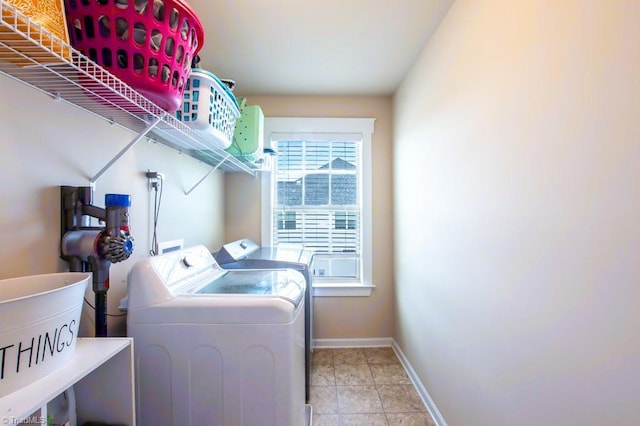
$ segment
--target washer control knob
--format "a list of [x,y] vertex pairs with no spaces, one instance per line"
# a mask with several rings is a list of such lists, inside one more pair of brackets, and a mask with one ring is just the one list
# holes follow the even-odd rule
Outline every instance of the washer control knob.
[[182,263],[188,268],[192,267],[196,264],[195,259],[188,255],[187,255],[182,259]]

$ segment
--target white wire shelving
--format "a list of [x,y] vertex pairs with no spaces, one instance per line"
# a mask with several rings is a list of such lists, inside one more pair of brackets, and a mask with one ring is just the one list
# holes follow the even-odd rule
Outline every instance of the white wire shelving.
[[218,147],[226,144],[206,138],[194,131],[110,73],[89,59],[65,42],[18,11],[15,7],[4,0],[0,0],[0,73],[47,94],[56,99],[68,103],[104,120],[130,130],[137,135],[122,151],[91,179],[92,183],[140,139],[146,137],[177,150],[225,172],[244,172],[254,175],[259,167],[233,156]]

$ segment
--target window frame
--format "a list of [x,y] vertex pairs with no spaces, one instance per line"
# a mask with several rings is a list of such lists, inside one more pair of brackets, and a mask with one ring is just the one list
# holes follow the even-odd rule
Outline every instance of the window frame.
[[[295,133],[360,134],[362,138],[361,168],[362,186],[362,192],[361,207],[362,211],[361,226],[361,262],[360,283],[349,282],[313,283],[314,296],[369,296],[374,287],[372,279],[372,139],[375,118],[320,118],[290,117],[265,117],[264,126],[264,148],[272,148],[271,137],[273,133]],[[271,244],[273,231],[272,208],[275,198],[275,194],[273,190],[273,172],[276,161],[272,161],[270,167],[261,173],[261,237],[263,247]]]

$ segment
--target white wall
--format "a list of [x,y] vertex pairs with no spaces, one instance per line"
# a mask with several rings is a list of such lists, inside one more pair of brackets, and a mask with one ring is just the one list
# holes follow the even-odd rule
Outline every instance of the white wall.
[[457,0],[394,98],[394,170],[396,265],[396,338],[449,425],[635,425],[640,423],[640,308],[640,191],[640,2],[633,0],[605,1],[597,0]]
[[[60,230],[59,185],[87,186],[90,179],[133,139],[136,135],[31,89],[4,76],[0,76],[0,227],[0,279],[28,275],[67,271],[67,264],[59,258]],[[111,287],[108,293],[108,313],[119,315],[118,303],[126,293],[126,275],[136,261],[149,255],[151,237],[152,202],[144,173],[148,170],[158,171],[167,175],[161,206],[158,227],[158,239],[162,241],[184,238],[185,245],[203,244],[213,251],[224,242],[223,180],[220,171],[209,177],[188,196],[183,193],[191,188],[212,168],[200,162],[161,145],[142,140],[123,156],[96,182],[93,204],[104,207],[104,193],[123,193],[133,196],[130,212],[132,234],[135,239],[135,253],[126,261],[112,265],[110,269]],[[109,317],[109,334],[124,334],[124,317]],[[93,314],[84,310],[82,334],[93,334]],[[93,294],[90,288],[87,296],[93,304]]]

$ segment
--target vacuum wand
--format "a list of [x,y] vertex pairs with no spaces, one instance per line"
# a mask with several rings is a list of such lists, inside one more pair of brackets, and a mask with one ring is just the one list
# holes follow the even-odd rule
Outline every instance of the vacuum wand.
[[[133,239],[130,234],[129,223],[129,211],[131,200],[129,195],[117,194],[105,194],[105,209],[91,205],[91,190],[86,187],[62,187],[61,198],[62,211],[63,215],[61,223],[62,240],[61,247],[62,258],[69,262],[71,271],[93,271],[93,289],[95,296],[95,335],[99,337],[107,336],[107,292],[109,288],[109,271],[111,263],[116,263],[126,260],[133,253]],[[105,222],[105,227],[91,227],[87,225],[88,217],[93,217]]]

